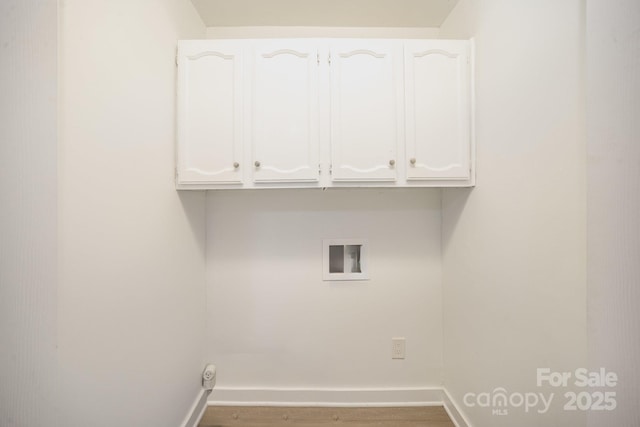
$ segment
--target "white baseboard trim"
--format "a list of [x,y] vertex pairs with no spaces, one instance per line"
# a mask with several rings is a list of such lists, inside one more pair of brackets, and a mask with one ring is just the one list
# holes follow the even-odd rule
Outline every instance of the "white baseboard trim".
[[206,409],[207,405],[207,401],[210,391],[202,389],[199,393],[180,427],[196,427],[202,418]]
[[443,406],[442,388],[386,388],[382,389],[348,388],[325,389],[291,388],[244,388],[216,387],[210,395],[207,404],[211,406],[299,406],[322,407],[364,407],[415,406]]
[[459,408],[459,405],[455,401],[450,395],[447,390],[443,388],[442,390],[443,398],[443,405],[445,409],[452,421],[456,427],[472,427],[471,424]]

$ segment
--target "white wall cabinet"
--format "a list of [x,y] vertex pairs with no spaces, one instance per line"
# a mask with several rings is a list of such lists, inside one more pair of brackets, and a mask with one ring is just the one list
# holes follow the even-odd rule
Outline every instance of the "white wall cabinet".
[[442,179],[469,180],[471,176],[471,147],[470,63],[470,45],[467,41],[449,40],[419,40],[405,42],[405,90],[406,156],[405,160],[407,180]]
[[198,185],[242,184],[241,166],[243,141],[242,136],[243,51],[240,43],[229,41],[221,41],[214,43],[207,41],[195,41],[179,45],[178,66],[180,70],[178,84],[178,125],[177,169],[178,183],[190,183]]
[[471,42],[462,40],[275,39],[257,40],[203,40],[178,42],[178,136],[177,189],[335,187],[385,187],[474,186],[473,158]]
[[396,161],[398,156],[399,135],[401,124],[400,120],[402,82],[401,45],[390,41],[337,41],[330,46],[331,145],[331,176],[333,181],[395,181],[397,177]]
[[319,182],[319,134],[318,49],[315,44],[297,40],[280,40],[255,44],[252,57],[253,61],[250,67],[251,84],[250,143],[252,154],[253,180],[257,182]]

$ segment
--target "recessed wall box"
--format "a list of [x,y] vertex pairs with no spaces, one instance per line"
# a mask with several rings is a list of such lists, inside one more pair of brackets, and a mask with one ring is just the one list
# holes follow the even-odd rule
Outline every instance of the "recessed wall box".
[[367,240],[361,239],[325,239],[323,242],[323,280],[328,281],[369,280],[368,273],[367,262],[368,244]]

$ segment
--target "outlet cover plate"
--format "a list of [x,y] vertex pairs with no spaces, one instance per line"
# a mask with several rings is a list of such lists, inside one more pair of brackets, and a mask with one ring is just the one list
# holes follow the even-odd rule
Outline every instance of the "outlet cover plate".
[[405,359],[406,341],[404,337],[393,337],[392,340],[392,359]]

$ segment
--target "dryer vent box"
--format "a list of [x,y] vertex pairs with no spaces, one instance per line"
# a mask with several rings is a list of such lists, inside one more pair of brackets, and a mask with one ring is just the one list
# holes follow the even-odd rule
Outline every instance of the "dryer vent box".
[[368,244],[366,240],[362,239],[327,239],[323,241],[323,280],[328,281],[368,280],[367,258]]

